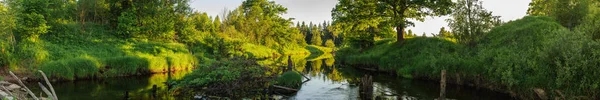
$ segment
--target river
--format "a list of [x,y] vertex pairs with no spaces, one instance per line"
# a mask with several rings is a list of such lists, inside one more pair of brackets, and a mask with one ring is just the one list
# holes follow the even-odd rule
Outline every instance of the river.
[[[292,57],[294,64],[296,70],[302,73],[310,79],[303,84],[297,93],[290,95],[273,95],[274,98],[282,99],[315,100],[325,99],[330,100],[351,100],[360,99],[360,91],[358,83],[364,77],[372,77],[372,93],[364,93],[371,94],[369,98],[380,99],[396,99],[411,100],[416,99],[431,100],[439,97],[439,83],[430,81],[416,80],[400,78],[392,75],[361,71],[349,66],[336,65],[335,60],[330,54],[329,56],[307,57],[306,56]],[[97,80],[85,80],[66,82],[58,82],[53,84],[59,99],[64,100],[117,100],[126,98],[126,93],[128,98],[133,100],[159,98],[157,99],[190,99],[194,96],[181,96],[177,97],[171,96],[164,82],[170,79],[176,80],[181,78],[191,71],[181,71],[176,73],[168,73],[131,77],[126,77],[108,78]],[[483,89],[454,85],[448,85],[446,89],[446,96],[448,99],[469,100],[506,100],[511,99],[509,95]],[[287,60],[287,56],[280,58],[269,59],[258,62],[264,65],[274,67],[285,65],[283,62]],[[36,94],[42,93],[36,84],[28,84]],[[154,89],[156,91],[153,96]],[[156,85],[155,89],[152,88]]]

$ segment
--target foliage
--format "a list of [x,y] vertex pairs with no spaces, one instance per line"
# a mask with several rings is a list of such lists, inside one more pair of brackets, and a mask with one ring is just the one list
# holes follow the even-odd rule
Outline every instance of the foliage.
[[477,41],[481,41],[488,31],[492,28],[501,24],[500,16],[492,16],[492,12],[488,11],[483,8],[483,2],[476,0],[459,0],[454,8],[454,13],[451,14],[452,18],[445,20],[448,22],[448,26],[452,29],[452,33],[458,41],[458,42],[475,48]]
[[556,19],[559,23],[565,27],[572,30],[577,26],[584,22],[583,20],[585,17],[589,12],[588,12],[592,3],[597,1],[589,0],[534,0],[528,5],[530,5],[529,10],[528,8],[527,14],[537,16],[550,16],[556,18]]
[[299,31],[295,28],[290,27],[292,24],[291,19],[285,19],[279,15],[286,13],[287,9],[281,5],[277,4],[273,1],[261,0],[245,0],[239,8],[230,12],[227,17],[222,27],[234,27],[237,32],[231,32],[233,33],[238,33],[233,35],[242,36],[240,39],[253,44],[259,45],[263,45],[269,47],[279,47],[289,45],[303,44],[304,42],[302,36]]
[[416,75],[422,76],[429,75],[433,77],[443,69],[454,69],[451,71],[458,71],[459,67],[467,67],[465,66],[460,66],[462,63],[457,52],[463,49],[461,46],[449,41],[439,38],[417,37],[407,39],[403,45],[399,46],[391,42],[384,42],[381,44],[362,52],[358,50],[352,50],[352,48],[345,48],[336,52],[341,56],[335,56],[339,59],[350,64],[378,65],[383,70],[397,70],[399,75],[409,76]]
[[185,76],[180,80],[176,82],[176,87],[185,91],[186,88],[189,91],[199,91],[206,90],[205,92],[212,95],[221,95],[233,97],[241,96],[243,94],[235,94],[239,92],[239,91],[259,89],[268,87],[263,84],[269,84],[264,79],[271,75],[265,75],[264,72],[269,70],[259,65],[253,60],[248,60],[236,58],[232,58],[227,61],[217,62],[210,65],[205,66],[201,66],[197,69],[196,69],[191,73]]
[[590,10],[587,16],[583,19],[582,24],[576,27],[576,30],[579,31],[586,33],[586,34],[591,36],[594,39],[600,39],[600,1],[593,3],[590,6]]
[[403,33],[405,28],[415,24],[407,19],[413,19],[419,21],[423,21],[426,16],[436,16],[445,15],[450,13],[450,8],[453,4],[451,0],[404,0],[365,0],[361,1],[349,0],[340,0],[336,6],[332,11],[332,16],[334,20],[334,23],[344,23],[350,25],[344,25],[346,32],[350,32],[360,30],[365,30],[370,28],[374,26],[378,26],[389,27],[396,27],[397,39],[399,43],[404,40]]
[[[546,17],[527,16],[522,19],[507,23],[508,24],[492,29],[487,40],[482,42],[482,47],[479,56],[482,61],[487,73],[488,78],[494,82],[498,82],[518,91],[527,93],[529,88],[541,88],[547,90],[560,90],[567,95],[572,96],[583,94],[590,96],[599,91],[591,91],[587,89],[596,88],[598,81],[592,81],[587,78],[590,76],[596,76],[589,72],[581,69],[593,70],[593,66],[598,66],[593,60],[599,57],[595,54],[597,42],[591,40],[591,38],[585,38],[584,34],[571,32],[557,23],[552,18]],[[550,93],[557,96],[558,94]],[[585,83],[578,84],[583,81]]]
[[98,73],[100,66],[100,62],[97,60],[93,58],[83,56],[85,57],[81,57],[75,58],[62,60],[52,61],[44,64],[40,69],[46,73],[48,73],[48,77],[53,77],[62,79],[73,80],[76,78],[90,78],[94,76]]
[[[454,38],[455,37],[452,32],[449,31],[444,28],[446,27],[442,27],[437,35],[439,37]],[[406,34],[408,35],[412,35],[412,31],[411,33],[410,31],[411,34]]]
[[535,99],[535,93],[530,89],[539,88],[545,90],[550,97],[564,97],[568,99],[582,98],[582,96],[594,99],[598,97],[600,81],[593,79],[593,77],[599,77],[597,73],[600,56],[598,52],[600,42],[592,40],[588,34],[577,31],[570,31],[550,17],[536,16],[529,16],[510,22],[494,28],[479,42],[477,47],[465,47],[444,39],[420,37],[407,39],[402,46],[395,45],[389,42],[384,41],[373,47],[363,51],[357,48],[342,48],[336,57],[346,63],[370,66],[371,65],[378,66],[379,70],[394,70],[401,76],[434,79],[439,78],[439,71],[445,69],[451,74],[456,74],[461,76],[451,77],[467,81],[481,81],[485,83],[475,83],[481,86],[513,92],[522,98]]
[[276,79],[276,85],[281,85],[281,86],[297,88],[301,86],[302,80],[302,75],[301,77],[300,73],[293,71],[287,71],[289,72],[285,72]]
[[335,48],[335,45],[333,41],[329,39],[328,41],[327,39],[324,45],[326,47]]
[[314,45],[322,45],[322,38],[321,40],[322,34],[320,30],[320,25],[319,27],[313,26],[311,28],[312,37],[311,40],[311,44]]
[[47,8],[49,3],[45,0],[18,0],[16,5],[14,5],[18,7],[15,7],[18,13],[16,15],[17,20],[16,21],[16,31],[15,36],[18,42],[19,41],[29,39],[33,39],[33,41],[36,41],[40,35],[47,33],[50,26],[47,25],[47,22],[44,15],[48,14],[47,13]]
[[136,26],[137,22],[135,21],[137,21],[136,17],[132,11],[124,11],[126,12],[122,12],[118,19],[117,34],[126,38],[134,37],[135,36],[139,34],[140,34],[140,28]]
[[0,67],[2,67],[14,65],[14,57],[13,57],[15,49],[16,42],[13,33],[13,31],[15,27],[15,18],[13,14],[13,10],[10,10],[11,8],[4,6],[8,4],[4,2],[0,2],[0,27],[1,25],[0,30],[5,30],[1,32],[0,33]]

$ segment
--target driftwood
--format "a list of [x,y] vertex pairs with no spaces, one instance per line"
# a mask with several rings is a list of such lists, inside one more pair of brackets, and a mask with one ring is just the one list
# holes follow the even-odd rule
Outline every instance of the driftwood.
[[[37,70],[41,73],[50,89],[50,91],[40,82],[38,82],[38,85],[40,85],[40,87],[50,98],[54,100],[58,100],[57,97],[57,96],[53,88],[48,79],[43,71],[39,70]],[[9,71],[10,75],[17,80],[17,81],[26,91],[33,99],[34,100],[39,100],[39,98],[25,85],[24,84],[21,80],[21,79],[16,76],[12,71]],[[2,87],[3,89],[7,91],[10,95],[15,96],[3,86]],[[41,94],[40,95],[41,97]]]
[[540,99],[544,100],[548,100],[549,99],[546,94],[546,92],[542,89],[538,88],[534,88],[533,91],[537,94]]
[[19,78],[11,71],[9,71],[10,75],[14,78],[17,79],[18,83],[22,86],[24,87],[31,97],[35,100],[39,100],[40,99],[36,97],[38,96],[34,96],[36,95],[32,92],[31,91],[26,85],[24,85],[20,78]]
[[446,70],[441,70],[441,74],[440,87],[440,96],[438,100],[446,100],[445,96],[446,94],[446,90],[445,92],[446,88]]
[[359,97],[364,100],[369,100],[373,99],[373,79],[371,75],[366,75],[361,78],[360,77],[359,92]]
[[11,96],[15,96],[5,87],[6,86],[0,85],[3,89],[5,91]]
[[282,86],[274,85],[272,85],[273,87],[286,90],[292,91],[296,92],[300,90],[295,89]]
[[53,87],[49,81],[46,75],[43,71],[39,70],[37,71],[40,72],[42,75],[46,83],[49,87],[52,94],[52,96],[54,100],[58,100],[57,96],[54,89],[53,88]]
[[[38,83],[43,92],[47,94],[46,95],[50,96],[48,97],[50,98],[54,98],[53,94],[41,83],[39,81]],[[40,96],[42,96],[41,93]]]

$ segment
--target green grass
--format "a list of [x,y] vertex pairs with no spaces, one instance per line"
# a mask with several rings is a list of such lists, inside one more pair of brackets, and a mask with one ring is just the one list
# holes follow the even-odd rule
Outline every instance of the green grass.
[[[19,54],[18,66],[23,66],[12,70],[33,70],[40,69],[51,75],[49,77],[71,80],[79,78],[88,78],[96,76],[103,77],[121,76],[136,75],[148,73],[165,72],[169,70],[180,70],[193,68],[198,61],[197,58],[204,58],[203,55],[191,54],[187,46],[181,43],[171,42],[163,42],[151,41],[143,39],[123,39],[109,34],[112,32],[102,26],[94,26],[93,24],[84,32],[67,24],[66,28],[74,31],[63,31],[63,33],[52,32],[42,36],[38,41],[28,41],[19,43]],[[57,28],[61,28],[59,25]]]
[[243,49],[242,52],[244,52],[244,56],[246,57],[253,58],[266,58],[281,55],[277,50],[264,46],[247,43],[244,43],[241,48]]
[[44,64],[40,69],[41,70],[48,74],[48,77],[53,77],[57,78],[62,79],[72,80],[76,78],[88,78],[92,77],[98,73],[100,67],[100,62],[96,59],[89,57],[87,57],[83,56],[85,57],[80,57],[76,58],[53,61]]

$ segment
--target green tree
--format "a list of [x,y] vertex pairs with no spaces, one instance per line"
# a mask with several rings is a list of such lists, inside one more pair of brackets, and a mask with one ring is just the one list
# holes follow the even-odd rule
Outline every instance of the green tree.
[[582,24],[576,27],[576,29],[585,33],[591,36],[592,36],[593,39],[600,39],[600,1],[593,3],[591,7],[590,5],[590,10],[588,15],[584,19]]
[[455,36],[460,43],[473,47],[475,47],[477,42],[482,39],[489,30],[496,26],[500,25],[501,23],[499,16],[493,16],[491,12],[484,9],[481,1],[475,0],[458,0],[457,4],[454,8],[454,12],[451,15],[452,19],[447,19],[448,25],[452,30],[453,35]]
[[550,16],[556,18],[559,23],[567,28],[572,30],[577,26],[583,22],[583,20],[589,12],[589,8],[591,4],[595,1],[589,0],[533,0],[530,4],[530,6],[527,13],[530,15],[534,15],[538,16],[542,15],[546,16]]
[[330,39],[327,39],[325,43],[324,44],[325,47],[331,47],[331,48],[335,47],[335,46],[334,42]]
[[438,35],[440,37],[448,37],[446,38],[452,37],[452,33],[445,29],[445,27],[441,27],[439,32]]
[[405,28],[414,25],[409,19],[420,21],[424,21],[424,18],[428,16],[437,16],[449,14],[452,10],[450,8],[453,4],[451,0],[340,0],[336,6],[332,11],[332,15],[335,21],[351,22],[363,25],[355,25],[355,27],[363,30],[377,25],[378,24],[389,24],[383,26],[391,26],[395,27],[396,31],[397,41],[400,42],[404,40],[403,32]]
[[0,2],[0,30],[5,30],[0,32],[0,67],[7,66],[8,66],[12,57],[11,57],[14,51],[15,42],[14,37],[12,30],[13,31],[15,27],[15,19],[13,14],[13,10],[10,10],[10,8],[5,6],[9,4],[8,3],[2,2]]
[[[288,9],[281,5],[277,4],[273,1],[263,0],[247,0],[243,2],[241,6],[229,13],[227,21],[223,22],[234,27],[240,33],[242,33],[238,35],[244,36],[241,39],[247,42],[270,47],[288,47],[291,45],[296,45],[296,42],[306,42],[301,37],[300,32],[291,26],[293,26],[292,19],[286,19],[278,15],[286,13]],[[306,30],[310,32],[310,29]]]
[[126,12],[122,12],[118,18],[117,33],[119,35],[126,38],[134,37],[140,33],[140,29],[137,25],[138,22],[136,21],[138,20],[133,12],[134,11],[124,11]]
[[212,29],[216,32],[220,32],[222,30],[221,25],[221,21],[219,17],[220,16],[216,16],[214,20],[213,19],[213,23],[214,29]]
[[312,35],[311,33],[312,37],[311,42],[312,45],[316,45],[320,46],[322,45],[321,34],[320,28],[314,25],[312,26],[311,27],[311,31]]
[[51,26],[47,25],[46,17],[43,15],[47,15],[47,10],[48,4],[49,4],[47,0],[18,0],[16,3],[18,7],[17,6],[16,23],[16,33],[17,41],[20,41],[24,39],[28,39],[37,40],[40,35],[47,33],[50,27]]

